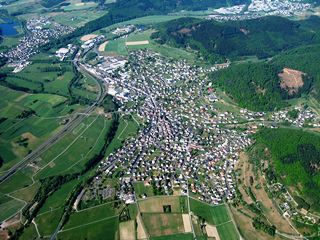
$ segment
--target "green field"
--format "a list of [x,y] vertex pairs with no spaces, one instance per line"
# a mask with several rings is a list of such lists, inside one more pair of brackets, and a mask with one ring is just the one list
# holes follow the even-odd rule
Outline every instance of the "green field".
[[22,201],[18,201],[18,200],[13,199],[1,204],[0,205],[0,222],[1,222],[6,219],[10,217],[23,207],[25,205]]
[[37,239],[38,235],[36,231],[35,227],[33,224],[31,225],[27,228],[25,229],[23,233],[19,239],[24,240],[33,240]]
[[217,227],[218,233],[220,237],[221,240],[238,240],[240,239],[236,229],[233,223],[234,222],[229,222],[222,224],[218,226]]
[[120,119],[120,121],[119,126],[115,135],[115,136],[109,145],[106,152],[106,155],[108,155],[114,151],[122,146],[124,140],[128,138],[132,137],[138,132],[139,126],[132,118],[133,117],[124,117]]
[[95,222],[87,223],[81,225],[73,228],[67,229],[62,230],[58,235],[57,239],[62,240],[66,240],[71,239],[69,240],[79,239],[84,240],[88,239],[93,240],[97,240],[106,239],[106,236],[108,236],[108,239],[118,239],[118,230],[119,222],[118,217],[113,217],[107,218],[108,217],[105,218]]
[[[22,159],[29,151],[33,149],[46,139],[55,133],[60,126],[60,122],[72,112],[83,108],[79,105],[66,105],[67,98],[58,95],[48,94],[32,94],[14,90],[1,86],[0,87],[0,92],[2,96],[2,102],[0,105],[0,119],[2,119],[0,122],[0,155],[4,160],[4,166],[0,169],[3,171],[9,168]],[[23,116],[24,113],[35,111],[31,114]]]
[[95,154],[99,152],[104,143],[104,135],[108,132],[111,121],[99,116],[89,117],[72,132],[68,134],[60,141],[41,156],[42,161],[39,163],[41,166],[41,170],[36,173],[35,178],[42,178],[59,174],[80,171],[86,162]]
[[203,218],[209,223],[214,225],[218,225],[227,222],[231,220],[230,216],[225,205],[212,206],[191,198],[190,201],[190,206],[191,210],[194,214]]
[[54,209],[62,208],[60,209],[62,209],[66,200],[72,191],[72,189],[81,181],[77,179],[75,180],[73,180],[63,185],[62,187],[49,197],[48,198],[45,203],[42,207],[39,212],[39,214],[41,214],[52,211]]
[[[177,59],[185,59],[191,62],[195,62],[195,54],[184,49],[180,48],[175,48],[168,45],[160,45],[150,38],[151,34],[155,30],[149,29],[142,32],[130,34],[127,39],[119,39],[110,41],[107,45],[105,50],[107,54],[111,54],[126,55],[131,51],[142,49],[148,49],[159,53],[170,58]],[[124,42],[137,41],[144,41],[149,40],[149,44],[144,45],[126,46]]]
[[134,185],[134,190],[137,196],[142,196],[140,195],[146,194],[148,198],[149,197],[154,195],[152,186],[144,186],[146,185],[142,182],[135,182]]
[[31,90],[32,91],[36,91],[57,94],[68,97],[69,95],[68,90],[68,86],[74,76],[71,62],[56,62],[56,60],[49,56],[44,54],[37,56],[37,60],[33,63],[20,72],[16,74],[12,75],[11,74],[7,77],[6,81],[10,83],[19,87],[23,87]]
[[93,2],[82,2],[79,0],[72,0],[68,1],[70,3],[70,5],[62,7],[63,10],[68,11],[73,11],[87,9],[92,9],[96,7],[97,7],[98,4],[97,3],[92,1]]
[[37,216],[35,220],[38,226],[39,232],[41,236],[49,236],[54,232],[58,225],[61,217],[63,213],[63,209],[55,209],[57,210],[50,211]]
[[112,217],[117,216],[123,207],[121,204],[118,208],[114,208],[114,203],[107,203],[94,207],[93,207],[76,212],[71,215],[69,220],[65,226],[64,225],[64,229],[68,229],[76,227],[83,224],[87,224],[92,222],[99,221],[108,217]]
[[128,53],[125,43],[125,39],[123,38],[119,38],[121,39],[112,40],[108,43],[105,49],[105,51],[107,54],[114,55],[127,55]]

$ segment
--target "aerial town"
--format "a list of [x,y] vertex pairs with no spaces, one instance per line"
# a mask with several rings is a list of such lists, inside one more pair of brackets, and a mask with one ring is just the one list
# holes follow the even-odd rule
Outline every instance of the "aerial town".
[[242,5],[230,7],[226,7],[217,9],[211,14],[206,18],[211,19],[224,21],[227,20],[240,20],[257,18],[265,16],[277,15],[280,16],[287,16],[285,17],[291,16],[295,14],[301,13],[312,8],[311,4],[300,1],[291,1],[287,0],[283,1],[275,0],[254,0],[248,5]]
[[[223,67],[228,67],[228,64],[215,66],[209,69],[191,66],[185,61],[170,61],[156,53],[144,50],[131,53],[128,59],[121,57],[98,57],[102,62],[94,66],[87,64],[81,64],[86,70],[104,81],[108,87],[108,93],[114,96],[122,105],[119,111],[122,115],[138,119],[144,123],[136,138],[127,141],[122,148],[113,153],[100,164],[99,171],[102,177],[111,176],[115,171],[120,175],[121,189],[117,193],[118,197],[128,203],[133,202],[135,198],[133,183],[137,181],[142,181],[147,185],[151,185],[164,194],[172,194],[174,189],[180,189],[180,194],[192,194],[200,200],[213,204],[218,204],[234,197],[236,185],[233,172],[241,151],[253,143],[250,135],[256,132],[258,126],[267,126],[275,128],[280,124],[287,122],[297,127],[301,127],[308,123],[313,127],[317,127],[320,120],[309,108],[296,108],[292,110],[284,110],[270,114],[263,112],[254,112],[244,109],[234,112],[223,110],[218,107],[219,101],[223,101],[211,86],[210,82],[204,74],[210,71],[216,71]],[[296,112],[294,118],[290,117],[290,111]]]
[[64,26],[51,20],[51,19],[44,17],[38,17],[27,20],[26,27],[29,33],[21,39],[16,47],[9,50],[8,52],[0,53],[0,57],[7,57],[9,65],[16,68],[12,72],[20,72],[24,68],[30,63],[29,59],[34,55],[39,52],[39,48],[47,43],[51,40],[56,39],[63,35],[70,33],[75,29],[69,26]]

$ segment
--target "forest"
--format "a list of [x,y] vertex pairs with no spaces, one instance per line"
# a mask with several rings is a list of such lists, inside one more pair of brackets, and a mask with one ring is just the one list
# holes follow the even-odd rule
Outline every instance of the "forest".
[[318,200],[320,197],[320,193],[318,190],[320,187],[320,172],[319,168],[320,162],[320,136],[317,134],[300,130],[281,128],[279,129],[262,129],[256,136],[257,143],[263,144],[270,151],[277,178],[283,183],[296,189],[301,195],[299,196],[315,210],[320,210],[320,204]]
[[319,35],[320,29],[320,17],[313,17],[306,20],[294,21],[285,18],[274,16],[270,16],[262,18],[238,21],[220,22],[209,20],[202,20],[191,18],[183,18],[160,24],[157,29],[158,31],[151,36],[160,43],[164,43],[183,48],[190,47],[198,51],[208,60],[215,62],[227,59],[233,60],[240,59],[245,56],[255,56],[261,59],[270,57],[282,52],[299,46],[303,44],[307,44],[320,43],[320,39]]
[[[270,111],[286,106],[286,100],[293,98],[299,97],[303,94],[311,94],[320,101],[320,69],[318,65],[320,53],[320,47],[319,43],[314,45],[308,45],[289,50],[275,56],[272,60],[261,62],[249,62],[236,64],[232,64],[229,68],[223,70],[212,74],[211,77],[212,81],[226,91],[241,107],[245,107],[257,111]],[[289,96],[288,92],[280,88],[280,79],[278,75],[282,70],[284,68],[289,68],[300,71],[304,73],[303,80],[304,83],[297,93]]]
[[207,7],[216,7],[229,6],[246,3],[249,0],[219,0],[217,1],[207,0],[137,0],[118,0],[117,2],[111,3],[107,5],[108,9],[106,14],[98,18],[87,23],[83,26],[77,29],[71,33],[57,40],[52,41],[42,48],[45,50],[55,47],[62,47],[73,40],[77,37],[94,32],[95,31],[117,23],[129,20],[140,17],[151,15],[160,15],[165,14],[176,11],[183,10],[204,10],[209,8]]

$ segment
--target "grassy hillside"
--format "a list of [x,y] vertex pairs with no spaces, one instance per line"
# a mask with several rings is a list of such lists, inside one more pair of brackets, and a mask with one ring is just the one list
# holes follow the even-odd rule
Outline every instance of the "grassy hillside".
[[260,143],[266,146],[270,152],[275,170],[277,179],[294,190],[293,194],[297,196],[297,193],[309,204],[312,209],[319,211],[320,209],[320,204],[318,200],[320,197],[320,191],[319,193],[320,183],[320,135],[299,130],[287,129],[263,129],[256,137],[258,143]]
[[221,61],[226,58],[233,59],[248,56],[256,56],[259,58],[264,58],[272,56],[286,50],[305,44],[315,43],[319,42],[320,18],[316,17],[301,21],[293,21],[279,17],[274,16],[240,21],[220,22],[187,18],[178,19],[163,24],[158,27],[158,32],[153,34],[153,38],[160,43],[167,43],[179,47],[190,47],[200,51],[205,58],[214,61]]

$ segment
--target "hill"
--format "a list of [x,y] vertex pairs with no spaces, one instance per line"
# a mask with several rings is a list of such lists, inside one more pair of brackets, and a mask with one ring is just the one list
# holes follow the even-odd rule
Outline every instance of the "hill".
[[[299,97],[303,94],[311,94],[318,99],[320,99],[320,70],[317,64],[320,52],[320,45],[310,45],[300,47],[287,51],[276,56],[271,61],[259,62],[252,62],[236,64],[232,64],[229,68],[222,70],[211,75],[212,81],[223,89],[237,101],[241,107],[245,107],[257,111],[269,111],[286,106],[286,100],[292,98]],[[299,77],[300,84],[296,83]],[[298,84],[295,87],[291,84]]]
[[158,31],[151,36],[160,43],[165,43],[173,45],[177,47],[191,47],[192,49],[199,50],[206,59],[214,61],[222,61],[227,58],[232,59],[238,59],[245,56],[256,56],[259,58],[265,58],[273,56],[283,51],[291,49],[304,44],[318,43],[320,40],[319,36],[320,26],[320,18],[316,17],[301,21],[292,21],[281,17],[272,16],[263,18],[239,21],[221,22],[206,20],[202,20],[191,18],[184,18],[171,21],[163,24],[158,27]]
[[294,195],[295,199],[299,199],[304,208],[309,208],[319,211],[320,205],[318,200],[320,197],[320,192],[318,191],[320,187],[320,167],[319,169],[320,161],[320,135],[300,130],[288,129],[264,129],[256,135],[257,142],[267,147],[270,152],[273,161],[273,165],[275,172],[275,181],[279,181],[290,187],[290,188]]

